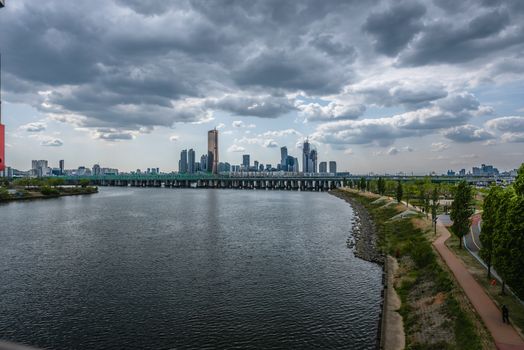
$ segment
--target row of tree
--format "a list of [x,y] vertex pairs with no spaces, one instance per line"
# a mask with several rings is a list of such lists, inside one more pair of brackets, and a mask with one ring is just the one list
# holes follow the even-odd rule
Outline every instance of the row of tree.
[[518,170],[518,175],[513,185],[506,188],[498,186],[493,186],[484,200],[482,218],[482,228],[480,236],[481,246],[480,255],[488,266],[488,278],[491,278],[491,266],[495,269],[503,280],[502,287],[503,294],[506,282],[522,299],[524,295],[524,162]]

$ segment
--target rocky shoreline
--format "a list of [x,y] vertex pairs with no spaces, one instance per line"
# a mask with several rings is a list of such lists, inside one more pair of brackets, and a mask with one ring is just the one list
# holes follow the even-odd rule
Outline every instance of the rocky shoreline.
[[384,256],[380,251],[378,245],[378,237],[375,225],[369,213],[365,207],[357,201],[348,193],[342,190],[329,191],[333,195],[348,202],[352,206],[354,213],[354,218],[352,226],[353,239],[349,238],[347,242],[349,248],[353,250],[356,257],[361,258],[361,259],[383,265],[385,260]]

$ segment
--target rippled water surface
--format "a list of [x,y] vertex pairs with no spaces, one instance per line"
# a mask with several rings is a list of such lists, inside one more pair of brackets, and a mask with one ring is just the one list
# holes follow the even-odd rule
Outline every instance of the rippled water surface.
[[345,245],[351,230],[352,209],[345,202],[328,194],[278,191],[102,188],[100,194],[0,205],[0,338],[53,349],[296,348],[333,348],[374,349],[380,305],[381,271],[378,266],[355,258]]

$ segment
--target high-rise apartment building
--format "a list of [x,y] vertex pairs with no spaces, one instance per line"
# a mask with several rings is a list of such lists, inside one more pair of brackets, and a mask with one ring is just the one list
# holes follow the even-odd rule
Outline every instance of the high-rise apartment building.
[[319,173],[327,173],[327,162],[323,161],[319,163]]
[[310,145],[308,141],[308,139],[306,139],[306,140],[303,144],[303,150],[302,148],[303,154],[303,173],[307,173],[311,172],[310,167]]
[[200,171],[205,172],[207,172],[207,170],[208,156],[205,154],[201,156],[200,161]]
[[337,168],[336,161],[330,161],[329,164],[329,173],[336,174],[337,172]]
[[65,164],[64,160],[60,160],[59,163],[60,175],[64,175],[65,165]]
[[101,168],[99,164],[94,164],[92,168],[92,175],[101,175]]
[[281,169],[285,171],[288,171],[287,159],[288,157],[288,151],[286,146],[282,147],[281,148],[281,160],[280,165],[281,163]]
[[215,127],[215,129],[208,131],[208,152],[207,167],[207,171],[217,175],[218,172],[218,164],[219,160],[218,149],[218,131]]
[[195,173],[196,169],[195,168],[195,152],[193,149],[189,149],[188,154],[188,173],[192,174]]
[[245,171],[249,171],[250,163],[250,156],[249,154],[245,154],[244,156],[243,154],[243,160],[242,164],[243,168]]
[[180,155],[179,166],[179,173],[187,173],[188,167],[188,163],[187,150],[182,150]]
[[316,173],[317,171],[317,152],[314,148],[310,153],[310,160],[311,164],[310,171],[312,173]]

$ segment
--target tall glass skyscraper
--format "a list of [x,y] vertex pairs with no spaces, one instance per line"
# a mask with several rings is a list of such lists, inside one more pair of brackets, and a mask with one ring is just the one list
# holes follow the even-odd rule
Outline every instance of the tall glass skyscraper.
[[303,173],[307,173],[311,172],[310,165],[310,145],[308,141],[308,139],[306,139],[306,140],[303,144]]
[[195,173],[195,152],[193,149],[189,149],[188,154],[188,173],[192,174]]
[[288,151],[286,146],[282,147],[281,148],[281,166],[282,170],[287,171],[288,171],[287,159],[288,155]]
[[207,171],[217,175],[218,172],[218,164],[219,160],[218,149],[218,131],[215,127],[215,129],[208,131],[208,152],[207,167]]
[[179,166],[179,173],[187,173],[188,168],[187,155],[187,150],[182,150],[180,155]]

